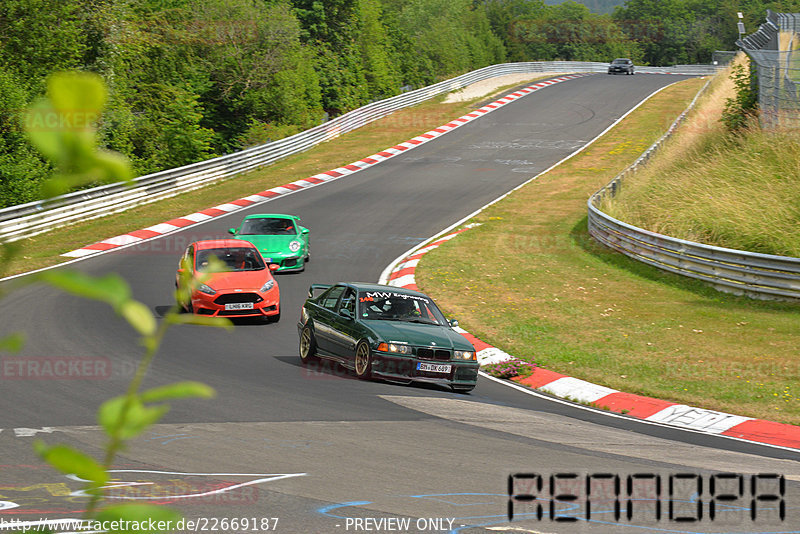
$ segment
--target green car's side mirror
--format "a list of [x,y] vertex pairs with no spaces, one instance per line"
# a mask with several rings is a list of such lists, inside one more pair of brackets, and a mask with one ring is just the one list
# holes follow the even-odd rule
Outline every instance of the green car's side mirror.
[[353,317],[351,310],[342,308],[340,311],[340,315],[347,318],[352,319]]
[[448,321],[451,327],[454,328],[459,326],[459,324],[458,320],[454,319],[453,319],[448,320]]
[[308,234],[309,232],[309,230],[307,228],[303,227],[301,227],[301,233],[304,234]]
[[236,229],[234,228],[230,228],[228,231],[230,234],[235,235],[236,233]]

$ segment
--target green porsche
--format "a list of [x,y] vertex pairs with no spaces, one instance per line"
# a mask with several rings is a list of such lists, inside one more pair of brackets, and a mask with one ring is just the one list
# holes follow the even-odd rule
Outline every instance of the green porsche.
[[293,271],[303,271],[310,257],[310,239],[309,230],[300,225],[300,218],[294,215],[278,214],[256,214],[246,216],[238,228],[232,228],[228,231],[236,239],[248,241],[255,245],[263,257],[266,263],[279,265],[278,272]]
[[417,291],[390,286],[362,283],[342,282],[334,285],[312,284],[298,324],[300,358],[304,365],[321,358],[332,360],[353,371],[360,379],[374,377],[396,382],[409,383],[413,381],[437,383],[448,386],[455,391],[468,392],[475,388],[479,367],[474,346],[452,328],[458,323],[448,321],[430,297]]

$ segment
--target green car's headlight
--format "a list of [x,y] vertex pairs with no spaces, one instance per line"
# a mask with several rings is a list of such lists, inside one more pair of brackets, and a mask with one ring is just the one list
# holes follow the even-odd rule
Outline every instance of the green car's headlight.
[[289,243],[289,247],[290,251],[295,252],[299,251],[302,245],[300,242],[295,240],[296,241],[292,241]]
[[454,355],[455,359],[464,360],[476,360],[476,354],[471,351],[465,351],[455,350]]
[[380,343],[377,350],[384,352],[390,352],[404,354],[411,354],[412,350],[410,346],[404,344],[392,343]]
[[214,295],[216,294],[216,290],[215,290],[209,286],[201,283],[197,285],[197,290],[205,294],[210,295]]

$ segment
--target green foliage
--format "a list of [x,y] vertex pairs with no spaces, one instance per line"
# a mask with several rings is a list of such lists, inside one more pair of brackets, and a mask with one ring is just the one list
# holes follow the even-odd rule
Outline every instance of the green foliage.
[[106,90],[99,75],[88,73],[55,73],[48,78],[48,95],[29,108],[25,116],[25,130],[34,146],[54,164],[58,171],[43,184],[43,196],[47,198],[61,194],[81,185],[128,180],[132,177],[128,162],[117,153],[97,149],[94,125],[100,115],[106,100]]
[[[601,14],[610,14],[616,7],[624,4],[626,0],[579,0],[579,3],[585,5],[591,12]],[[566,0],[546,0],[547,5],[556,5],[564,2]]]
[[505,60],[505,49],[500,38],[492,32],[489,18],[483,8],[475,7],[470,0],[411,0],[399,6],[386,18],[393,23],[397,52],[401,57],[401,65],[408,70],[405,81],[416,86],[437,81]]
[[0,352],[19,352],[23,346],[25,341],[24,335],[20,333],[15,333],[6,336],[0,339]]
[[757,114],[758,98],[758,92],[756,80],[756,70],[748,62],[748,66],[737,64],[731,67],[731,78],[734,84],[736,93],[735,97],[726,99],[725,107],[720,120],[724,123],[727,129],[732,132],[738,131],[749,125],[752,118]]
[[[375,0],[327,0],[323,2],[316,0],[295,0],[291,3],[302,28],[301,35],[303,40],[313,51],[315,59],[313,64],[319,81],[322,108],[332,117],[368,103],[370,99],[370,91],[381,90],[386,77],[382,63],[385,59],[381,51],[375,49],[375,43],[368,43],[359,30],[364,30],[380,41],[382,37],[382,26],[379,19],[379,9],[375,5]],[[368,82],[365,60],[371,62],[379,69],[371,75],[372,83]]]
[[215,135],[213,130],[200,126],[204,117],[203,112],[198,102],[198,96],[187,91],[172,87],[166,87],[162,93],[167,96],[172,95],[171,105],[162,110],[158,121],[160,125],[153,149],[152,159],[157,169],[181,166],[215,156],[211,145]]
[[26,138],[22,116],[29,99],[29,93],[18,76],[9,69],[0,65],[0,208],[12,205],[30,202],[39,198],[39,190],[42,182],[50,172],[50,167],[35,151]]
[[628,0],[610,16],[602,15],[615,0],[572,1],[538,0],[243,0],[107,0],[84,2],[76,0],[5,0],[0,9],[0,207],[37,200],[40,187],[53,172],[57,177],[47,195],[99,184],[115,173],[116,160],[101,151],[81,184],[74,179],[82,170],[65,168],[47,147],[46,131],[36,143],[47,157],[40,156],[23,134],[22,122],[51,115],[57,110],[41,108],[25,119],[20,112],[45,92],[47,75],[69,67],[97,73],[108,85],[107,110],[85,133],[96,128],[96,145],[126,155],[136,175],[161,171],[285,137],[321,123],[325,114],[334,117],[368,103],[398,94],[404,86],[419,87],[494,63],[510,61],[563,60],[608,61],[615,57],[630,57],[638,64],[708,63],[711,51],[728,49],[735,38],[736,11],[743,11],[748,29],[762,23],[766,7],[791,11],[798,1],[780,4],[756,0],[741,7],[731,0]]
[[165,405],[148,406],[143,403],[138,395],[126,395],[124,396],[116,397],[102,404],[98,412],[98,421],[109,436],[115,437],[122,441],[136,437],[153,424],[159,421],[169,410],[169,406]]
[[73,1],[26,0],[3,0],[0,4],[0,67],[12,70],[28,85],[39,90],[45,78],[54,71],[80,67],[87,48],[87,37],[82,26],[81,3]]
[[[144,402],[159,402],[184,398],[211,398],[215,396],[215,391],[205,384],[192,381],[185,381],[155,388],[146,391],[141,394],[141,400]],[[219,321],[209,322],[215,326],[220,326]]]
[[[737,17],[736,12],[741,10],[738,3],[727,1],[691,0],[629,0],[614,11],[614,19],[629,38],[638,42],[642,50],[642,61],[646,64],[661,66],[679,64],[710,63],[712,52],[716,50],[730,50],[737,36],[736,27]],[[762,7],[762,19],[766,12]]]
[[[137,436],[161,419],[170,408],[166,401],[187,398],[210,398],[215,394],[212,388],[196,382],[181,382],[140,391],[143,380],[168,327],[177,324],[201,324],[231,328],[228,319],[202,317],[198,320],[184,319],[180,314],[180,304],[176,304],[159,324],[147,306],[133,299],[131,289],[121,277],[111,274],[97,278],[78,271],[49,270],[27,279],[46,283],[73,295],[107,303],[139,333],[145,353],[125,394],[103,403],[98,412],[98,421],[107,434],[108,440],[103,461],[99,462],[79,450],[63,445],[49,446],[38,440],[33,447],[44,461],[62,473],[73,474],[86,483],[85,491],[90,498],[83,518],[98,521],[124,521],[148,524],[164,521],[176,522],[180,517],[176,512],[159,506],[128,504],[99,509],[103,498],[102,489],[109,479],[108,470],[127,440]],[[48,80],[48,94],[26,112],[26,131],[32,143],[58,167],[60,173],[46,182],[43,188],[45,195],[57,194],[65,189],[97,180],[124,180],[130,176],[130,163],[120,154],[99,150],[96,145],[94,125],[106,99],[106,88],[97,75],[74,72],[53,74]],[[0,339],[0,351],[15,351],[21,348],[24,339],[18,334],[12,334]],[[0,267],[20,252],[20,245],[4,245],[0,257]],[[176,296],[179,302],[188,298],[189,289]],[[213,262],[211,268],[218,267],[220,262]],[[146,528],[131,532],[147,532]]]
[[65,474],[73,474],[85,481],[90,482],[92,489],[102,487],[108,480],[108,475],[101,465],[92,458],[79,451],[63,445],[48,446],[41,441],[34,442],[34,448],[39,456],[50,465]]
[[102,277],[94,277],[78,271],[50,270],[41,273],[37,276],[39,280],[67,292],[80,297],[105,302],[111,305],[118,313],[125,303],[131,299],[131,292],[126,282],[118,274],[109,274]]
[[382,22],[382,12],[380,3],[376,0],[358,0],[357,9],[359,24],[356,31],[360,58],[363,66],[369,95],[371,99],[379,99],[388,97],[396,94],[400,84],[399,73],[393,63],[391,56],[392,51],[388,33]]

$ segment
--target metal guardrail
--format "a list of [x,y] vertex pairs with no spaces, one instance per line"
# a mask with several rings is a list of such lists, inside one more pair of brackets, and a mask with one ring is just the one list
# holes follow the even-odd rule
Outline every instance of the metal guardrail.
[[[71,193],[43,202],[36,202],[0,209],[0,241],[11,241],[32,236],[79,221],[100,217],[175,195],[275,162],[351,131],[400,109],[415,105],[438,95],[461,89],[475,82],[508,74],[527,73],[606,72],[608,63],[595,62],[527,62],[492,65],[439,83],[366,105],[313,128],[283,139],[228,155],[140,177],[131,184],[117,183]],[[714,73],[716,67],[695,65],[669,68],[643,67],[637,70],[643,73],[681,73],[693,75]]]
[[708,85],[706,84],[689,106],[676,120],[667,132],[630,166],[588,200],[588,225],[590,235],[607,246],[632,258],[663,270],[709,282],[719,290],[757,298],[790,299],[800,299],[800,258],[762,254],[707,245],[667,236],[639,228],[620,221],[604,213],[597,207],[606,195],[613,196],[617,194],[625,177],[646,163],[662,146],[684,120]]

